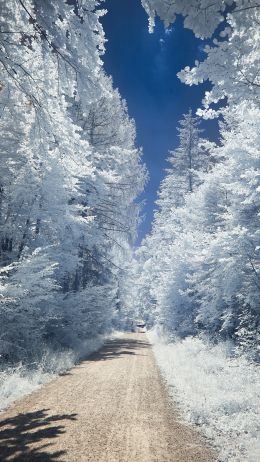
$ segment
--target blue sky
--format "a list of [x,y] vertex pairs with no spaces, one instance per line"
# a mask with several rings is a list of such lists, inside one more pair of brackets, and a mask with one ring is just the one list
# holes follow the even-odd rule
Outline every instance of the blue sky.
[[[148,20],[139,0],[106,0],[104,6],[109,12],[101,19],[107,39],[106,48],[106,53],[103,58],[105,71],[113,77],[114,86],[118,88],[122,96],[127,102],[130,117],[135,119],[137,131],[137,144],[143,147],[143,159],[149,171],[150,179],[141,198],[145,203],[143,210],[143,218],[139,231],[137,245],[149,230],[150,232],[157,191],[164,174],[164,170],[167,166],[166,160],[169,150],[178,146],[177,129],[178,120],[190,109],[196,110],[200,105],[205,90],[210,88],[208,83],[198,86],[189,87],[181,83],[175,74],[187,65],[193,65],[196,59],[202,60],[204,56],[202,41],[195,38],[191,31],[183,28],[182,19],[178,18],[172,27],[166,31],[161,21],[157,20],[154,34],[148,34]],[[205,130],[204,135],[211,139],[216,139],[217,133],[217,125],[215,121],[205,121],[202,126]]]

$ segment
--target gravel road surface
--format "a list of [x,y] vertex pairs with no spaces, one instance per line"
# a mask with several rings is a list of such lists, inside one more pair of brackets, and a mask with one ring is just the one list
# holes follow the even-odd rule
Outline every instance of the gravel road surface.
[[59,377],[25,398],[18,401],[0,416],[0,462],[54,462],[58,461],[75,462],[210,462],[215,460],[213,453],[208,448],[196,431],[180,423],[178,414],[170,402],[155,362],[151,346],[145,334],[135,334],[131,333],[110,341],[99,351],[67,373]]

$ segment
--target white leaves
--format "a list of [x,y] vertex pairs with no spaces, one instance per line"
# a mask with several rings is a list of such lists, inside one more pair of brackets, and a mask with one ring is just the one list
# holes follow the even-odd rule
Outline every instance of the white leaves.
[[[164,0],[151,0],[141,2],[152,19],[157,14],[167,24],[175,21],[175,14],[181,14],[184,18],[184,26],[192,29],[196,36],[200,38],[210,38],[217,27],[224,19],[224,13],[227,6],[233,5],[232,11],[227,15],[225,28],[219,32],[220,40],[214,36],[211,46],[206,44],[204,50],[207,55],[206,59],[202,62],[195,61],[195,67],[191,68],[187,66],[178,74],[180,80],[188,85],[198,84],[208,80],[212,83],[213,89],[203,103],[206,110],[204,112],[205,118],[211,117],[214,113],[207,111],[212,104],[227,98],[230,104],[238,104],[245,100],[259,104],[260,92],[259,68],[260,64],[260,42],[259,19],[260,12],[258,6],[241,0],[234,1],[224,0],[226,1],[196,0],[188,1],[178,0],[171,2]],[[215,116],[219,115],[216,111]]]
[[[65,344],[76,349],[81,338],[109,329],[119,296],[117,292],[122,276],[120,272],[128,263],[130,256],[130,244],[135,235],[139,208],[135,201],[145,182],[145,170],[140,161],[141,151],[135,148],[135,125],[128,117],[126,104],[112,85],[111,79],[104,75],[100,55],[104,49],[104,33],[99,19],[105,11],[95,9],[100,3],[94,0],[84,0],[73,7],[60,0],[17,2],[15,9],[12,0],[6,2],[1,12],[4,31],[25,31],[26,37],[19,32],[11,41],[11,34],[1,35],[0,60],[4,62],[3,90],[0,95],[2,137],[1,141],[0,188],[0,265],[4,265],[10,277],[1,279],[9,309],[2,319],[0,335],[5,331],[11,345],[16,344],[16,348],[9,351],[11,361],[20,356],[20,344],[23,344],[24,360],[31,354],[31,347],[34,341],[35,353],[41,355],[41,342],[49,342],[58,347]],[[12,325],[22,330],[18,340]],[[34,333],[30,338],[29,329]]]
[[220,22],[224,20],[223,12],[228,4],[233,3],[228,0],[224,1],[220,0],[213,2],[210,0],[177,0],[173,1],[161,0],[141,0],[143,6],[147,13],[152,25],[151,31],[153,30],[155,14],[157,15],[164,21],[166,28],[175,21],[177,13],[183,15],[184,19],[184,26],[187,28],[192,29],[197,37],[202,38],[210,37]]
[[[211,104],[219,102],[224,98],[228,99],[229,104],[238,104],[245,100],[255,102],[259,101],[260,91],[259,72],[258,74],[260,53],[259,52],[260,37],[258,25],[259,21],[259,10],[253,8],[244,11],[242,20],[240,13],[237,15],[235,9],[228,17],[229,26],[219,35],[226,40],[220,41],[214,38],[213,43],[213,47],[206,46],[205,51],[208,57],[199,65],[196,64],[194,68],[186,68],[178,74],[181,80],[188,85],[197,84],[202,82],[208,80],[213,84],[213,90],[204,99],[203,104],[207,110]],[[208,116],[208,111],[205,111],[205,115]]]
[[[238,317],[246,308],[250,313],[244,323],[245,327],[239,341],[247,348],[251,347],[253,353],[257,339],[257,333],[252,326],[252,318],[256,324],[258,318],[260,257],[258,249],[259,239],[259,213],[260,199],[258,186],[259,182],[259,124],[260,116],[258,108],[242,104],[235,109],[226,111],[225,118],[226,123],[221,133],[223,139],[221,147],[207,141],[199,143],[200,148],[205,147],[214,161],[208,172],[198,176],[204,182],[191,194],[186,194],[185,199],[181,204],[176,204],[176,200],[181,191],[181,186],[175,172],[181,165],[179,177],[185,173],[184,164],[176,165],[175,171],[168,170],[166,177],[163,181],[159,195],[160,210],[156,215],[151,235],[146,238],[138,255],[144,276],[142,284],[149,290],[147,304],[151,295],[156,299],[157,310],[167,332],[182,336],[204,332],[211,336],[233,337],[242,328]],[[181,149],[180,158],[183,162],[185,158],[185,150]],[[168,195],[171,187],[174,191],[173,196]],[[174,168],[174,154],[171,162]],[[178,188],[174,189],[175,181]]]

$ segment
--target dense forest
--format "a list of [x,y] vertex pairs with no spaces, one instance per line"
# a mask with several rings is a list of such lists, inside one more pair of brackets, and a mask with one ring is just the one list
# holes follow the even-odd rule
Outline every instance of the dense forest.
[[70,348],[78,354],[85,351],[91,340],[110,331],[119,320],[120,302],[124,289],[123,280],[136,234],[139,210],[136,198],[143,188],[146,177],[145,169],[141,162],[141,152],[135,146],[135,123],[128,117],[126,104],[114,88],[111,79],[103,73],[101,56],[104,51],[104,34],[99,19],[103,12],[97,9],[100,2],[91,0],[80,2],[3,0],[1,4],[0,29],[0,60],[2,69],[0,87],[1,162],[0,175],[0,275],[1,292],[0,305],[1,314],[0,335],[1,361],[5,364],[13,364],[19,361],[30,364],[41,360],[44,350],[58,351]]
[[[231,339],[239,350],[249,352],[256,359],[259,334],[260,307],[259,303],[260,285],[260,254],[259,239],[260,185],[259,170],[260,122],[259,99],[260,89],[259,70],[260,58],[259,35],[259,5],[251,1],[173,1],[142,0],[149,15],[151,32],[156,13],[165,21],[166,27],[174,21],[176,14],[185,16],[184,25],[192,30],[199,38],[213,38],[211,45],[207,44],[204,49],[206,56],[204,62],[196,62],[193,68],[187,67],[178,74],[181,81],[188,85],[196,85],[207,80],[211,81],[212,89],[206,93],[197,114],[188,113],[184,115],[178,126],[179,145],[168,157],[169,166],[160,187],[152,230],[136,253],[136,259],[133,275],[139,282],[135,295],[142,315],[152,324],[158,324],[169,339],[198,335],[217,341]],[[201,118],[218,118],[220,135],[217,143],[207,138],[200,128]]]
[[[214,341],[231,340],[239,351],[248,351],[255,360],[259,336],[260,248],[259,241],[259,204],[260,200],[259,159],[260,132],[259,81],[259,3],[248,0],[188,0],[141,0],[148,15],[151,33],[157,15],[169,26],[178,14],[184,16],[184,27],[190,28],[198,38],[207,39],[205,60],[178,72],[183,84],[196,85],[207,80],[212,84],[196,114],[189,110],[178,123],[179,147],[168,154],[169,167],[159,189],[152,231],[133,252],[141,210],[138,197],[144,188],[148,175],[135,141],[135,122],[129,118],[126,104],[104,71],[101,57],[105,50],[105,38],[100,18],[103,14],[102,1],[94,0],[2,0],[0,19],[0,61],[1,65],[0,98],[1,152],[0,181],[0,344],[2,369],[21,362],[29,367],[40,364],[46,352],[72,351],[78,357],[88,351],[92,341],[116,329],[128,328],[136,317],[143,317],[151,328],[157,324],[169,340],[194,336],[207,337]],[[218,142],[210,141],[200,127],[202,118],[218,118],[220,135]]]
[[[260,141],[260,3],[253,0],[139,0],[147,15],[147,28],[152,33],[157,21],[163,21],[167,30],[179,17],[202,43],[201,61],[194,60],[194,66],[180,69],[178,76],[183,85],[198,85],[206,81],[210,86],[198,108],[185,109],[177,127],[178,143],[168,154],[168,166],[158,191],[151,231],[136,249],[136,239],[143,212],[141,198],[150,175],[142,159],[142,149],[137,146],[135,121],[129,117],[127,105],[105,71],[102,59],[106,41],[101,19],[108,4],[100,0],[0,0],[0,128],[1,132],[0,187],[0,410],[19,397],[28,393],[99,348],[109,336],[117,331],[130,330],[138,319],[146,323],[157,362],[184,419],[198,426],[216,447],[221,462],[254,462],[259,459],[259,373],[258,368],[260,305],[260,157],[259,153]],[[211,139],[202,127],[206,119],[216,119],[219,129],[218,139]]]

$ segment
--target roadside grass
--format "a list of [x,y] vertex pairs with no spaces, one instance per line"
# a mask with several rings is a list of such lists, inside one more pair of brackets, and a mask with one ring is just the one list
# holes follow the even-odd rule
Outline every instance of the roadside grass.
[[87,340],[81,344],[81,348],[76,351],[68,350],[53,352],[46,349],[42,354],[41,360],[32,364],[23,364],[22,362],[14,366],[4,367],[0,371],[0,411],[4,410],[16,400],[31,393],[39,387],[53,379],[57,376],[72,368],[78,362],[101,348],[107,339],[117,337],[118,333],[116,332],[109,337],[101,336]]
[[217,345],[213,345],[195,337],[191,337],[172,343],[166,343],[165,339],[154,330],[147,334],[153,346],[156,360],[163,376],[168,384],[171,397],[178,405],[184,420],[198,427],[203,434],[208,438],[219,454],[219,462],[255,462],[260,460],[260,380],[259,367],[244,357],[235,356],[230,343],[221,343]]

